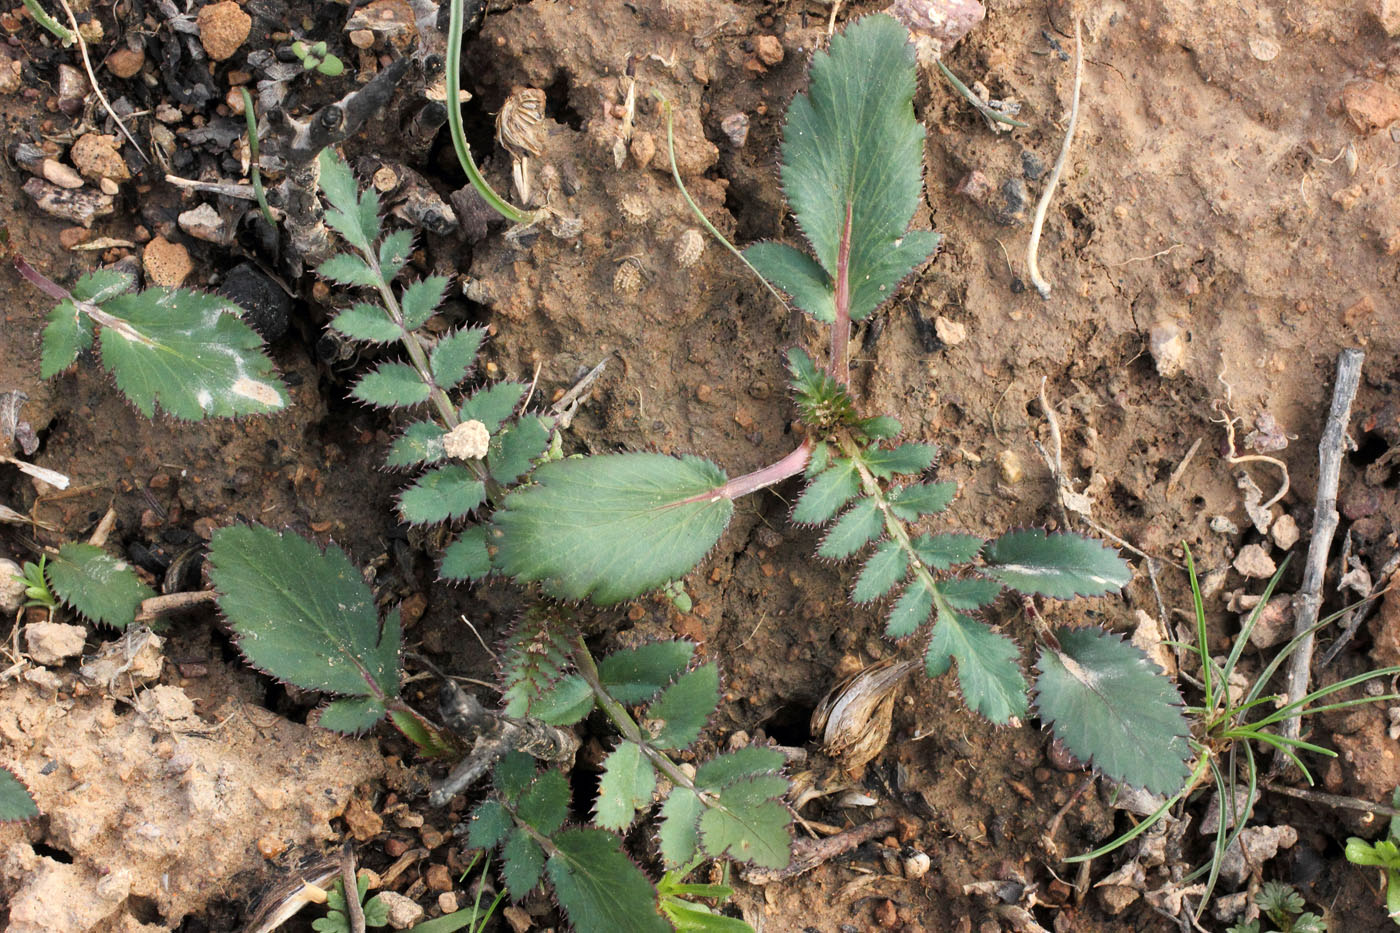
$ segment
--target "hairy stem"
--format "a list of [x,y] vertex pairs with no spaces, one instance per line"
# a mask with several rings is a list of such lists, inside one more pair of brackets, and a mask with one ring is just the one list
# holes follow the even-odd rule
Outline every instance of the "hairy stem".
[[69,291],[35,269],[22,258],[16,255],[13,260],[16,269],[22,277],[48,296],[59,301],[69,300],[80,311],[102,327],[111,329],[128,340],[149,347],[156,346],[155,342],[135,329],[126,321],[107,313],[97,304],[75,298]]
[[813,448],[813,442],[808,438],[793,451],[777,462],[730,480],[718,490],[687,501],[695,501],[702,498],[712,500],[718,498],[735,499],[758,491],[800,473],[805,469]]
[[849,376],[849,347],[851,332],[849,275],[852,217],[853,206],[848,202],[838,251],[834,301],[835,305],[835,316],[831,332],[830,374],[842,386],[848,386]]

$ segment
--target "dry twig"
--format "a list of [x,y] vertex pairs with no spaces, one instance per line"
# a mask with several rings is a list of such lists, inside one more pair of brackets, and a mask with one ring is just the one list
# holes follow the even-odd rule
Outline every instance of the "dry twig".
[[1074,25],[1076,43],[1075,70],[1070,114],[1062,148],[1048,179],[1035,213],[1027,253],[1027,268],[1031,281],[1042,298],[1048,298],[1052,287],[1040,274],[1038,267],[1038,246],[1045,215],[1050,201],[1057,186],[1074,137],[1078,119],[1083,65],[1081,26],[1080,18],[1076,16]]

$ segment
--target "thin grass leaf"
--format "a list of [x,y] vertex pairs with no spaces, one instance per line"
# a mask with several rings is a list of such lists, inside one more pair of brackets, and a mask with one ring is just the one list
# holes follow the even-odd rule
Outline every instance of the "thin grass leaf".
[[154,590],[142,583],[130,565],[95,546],[85,543],[71,542],[62,545],[57,556],[46,563],[46,575],[55,595],[85,618],[123,630],[133,621],[143,601],[156,595]]

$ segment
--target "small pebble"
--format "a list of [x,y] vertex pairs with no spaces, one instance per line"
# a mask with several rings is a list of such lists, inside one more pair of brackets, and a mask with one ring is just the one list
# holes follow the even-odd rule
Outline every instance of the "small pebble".
[[913,880],[924,877],[930,869],[931,863],[930,857],[925,852],[917,852],[912,855],[903,859],[902,864],[904,877]]
[[1019,457],[1014,451],[1005,450],[998,454],[997,459],[1002,479],[1007,485],[1015,485],[1021,482],[1024,476],[1024,470]]
[[756,54],[759,61],[766,66],[770,67],[781,63],[784,58],[784,50],[781,43],[775,35],[760,35],[756,42]]
[[196,207],[178,214],[178,223],[181,229],[195,238],[220,245],[224,242],[225,226],[222,219],[213,206],[207,203],[202,203]]
[[145,54],[141,48],[134,49],[123,47],[113,51],[106,59],[106,67],[113,76],[123,79],[130,79],[140,72],[145,62]]
[[720,124],[721,130],[735,148],[743,148],[746,144],[750,126],[749,118],[745,113],[735,112],[722,119]]
[[143,267],[150,284],[168,287],[179,287],[193,270],[193,262],[188,251],[182,244],[172,243],[161,236],[156,236],[143,249],[142,259]]
[[374,33],[370,30],[366,29],[357,29],[350,32],[348,36],[350,43],[355,47],[361,49],[369,49],[374,45],[375,39]]
[[1276,564],[1262,545],[1256,543],[1248,545],[1241,549],[1233,564],[1234,568],[1245,577],[1250,578],[1266,579],[1272,576],[1276,569]]
[[27,652],[31,659],[43,666],[61,665],[66,659],[80,655],[83,651],[88,630],[83,626],[49,622],[30,623],[23,628]]
[[233,0],[223,0],[201,7],[197,19],[200,42],[211,59],[215,61],[224,61],[236,53],[250,34],[253,19]]
[[956,346],[964,342],[967,336],[966,326],[940,315],[935,319],[935,332],[939,339],[948,346]]
[[46,158],[41,162],[40,171],[43,178],[53,184],[63,188],[72,190],[81,188],[85,185],[83,179],[75,169],[69,166],[50,158]]
[[1290,515],[1285,513],[1275,520],[1270,529],[1270,536],[1276,546],[1282,550],[1288,550],[1297,542],[1300,536],[1300,532],[1295,519]]
[[1166,321],[1154,325],[1149,334],[1149,350],[1156,364],[1156,369],[1162,378],[1170,378],[1183,371],[1186,354],[1185,338],[1181,328],[1174,322]]
[[650,166],[657,149],[656,142],[650,133],[644,131],[635,133],[629,146],[629,150],[634,160],[639,167],[646,168]]
[[430,890],[441,892],[450,891],[453,886],[451,875],[445,864],[434,864],[429,866],[426,872],[425,879],[427,886]]
[[450,914],[456,912],[459,908],[458,899],[455,893],[449,891],[439,894],[437,901],[439,908],[444,915]]
[[377,894],[387,910],[387,923],[390,928],[396,930],[403,930],[411,928],[424,916],[425,912],[423,908],[411,899],[401,894],[391,891],[382,891]]

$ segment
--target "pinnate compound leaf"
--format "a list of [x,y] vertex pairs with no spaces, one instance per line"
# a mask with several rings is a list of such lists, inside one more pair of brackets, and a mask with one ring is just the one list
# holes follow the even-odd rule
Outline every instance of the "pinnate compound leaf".
[[423,325],[430,318],[445,295],[448,279],[442,276],[428,276],[427,278],[414,282],[405,289],[400,300],[405,326],[410,330],[415,330]]
[[747,247],[743,252],[744,256],[763,278],[775,287],[790,296],[796,306],[820,322],[831,323],[835,318],[834,284],[824,269],[809,256],[785,244],[773,242],[760,242]]
[[892,449],[871,448],[865,454],[864,461],[869,471],[882,478],[888,478],[896,474],[915,474],[923,472],[933,463],[938,449],[932,445],[911,443],[901,445]]
[[942,512],[951,503],[957,492],[957,483],[949,481],[945,482],[904,486],[894,491],[889,498],[892,512],[898,517],[906,521],[915,521],[924,515]]
[[800,524],[819,524],[830,520],[840,508],[860,491],[859,477],[853,461],[839,458],[831,467],[811,481],[796,503],[792,515],[792,522]]
[[831,559],[840,559],[848,557],[856,553],[884,530],[884,519],[874,498],[867,497],[860,500],[843,515],[831,529],[823,540],[817,551],[818,556]]
[[970,707],[998,725],[1025,714],[1026,707],[1026,684],[1020,670],[1016,645],[1008,638],[995,632],[985,624],[956,612],[940,610],[925,657],[926,670],[929,677],[938,677],[947,671],[951,661],[957,661],[959,682],[966,702]]
[[397,611],[387,615],[381,628],[370,589],[342,550],[332,544],[322,553],[314,543],[292,533],[279,534],[265,527],[236,525],[215,530],[209,546],[210,577],[218,594],[218,604],[237,635],[239,648],[254,667],[298,687],[353,697],[397,697],[401,630]]
[[946,569],[954,565],[970,562],[980,550],[983,544],[982,540],[972,535],[962,534],[922,535],[913,542],[915,552],[921,561],[931,567],[938,569]]
[[534,484],[511,491],[493,517],[492,542],[497,546],[496,565],[504,573],[525,582],[541,581],[546,592],[558,598],[589,599],[602,606],[617,603],[685,576],[710,551],[733,513],[733,501],[716,495],[727,479],[722,470],[705,460],[648,453],[631,453],[545,463],[533,471]]
[[353,287],[376,288],[379,283],[379,277],[364,260],[354,254],[342,253],[331,257],[320,264],[315,271],[323,278],[344,286]]
[[504,486],[513,485],[519,477],[529,471],[534,460],[542,454],[549,445],[550,431],[545,420],[538,416],[529,415],[522,417],[514,424],[492,436],[488,447],[487,462],[491,477]]
[[670,927],[658,912],[658,898],[655,888],[621,850],[620,840],[610,832],[597,829],[570,829],[553,838],[555,852],[549,858],[547,870],[559,903],[577,933],[668,933]]
[[650,732],[651,744],[663,749],[679,749],[687,747],[697,739],[708,718],[717,708],[719,697],[719,676],[717,663],[711,662],[683,675],[663,691],[658,699],[649,706],[641,718],[643,728]]
[[79,355],[91,347],[95,334],[94,324],[88,316],[80,313],[76,305],[70,300],[65,299],[53,308],[47,316],[47,323],[43,330],[41,356],[41,378],[48,379],[66,370],[75,363]]
[[605,760],[595,808],[595,822],[601,827],[617,831],[624,830],[632,823],[636,810],[649,803],[656,786],[656,776],[652,764],[643,754],[639,745],[624,740]]
[[399,274],[412,252],[413,246],[413,233],[409,230],[401,230],[390,234],[381,240],[378,250],[378,256],[381,272],[386,281],[391,281]]
[[476,327],[457,330],[442,338],[434,348],[431,357],[431,368],[435,383],[444,390],[450,390],[466,378],[486,333],[485,328]]
[[660,811],[661,823],[658,832],[658,843],[664,863],[670,868],[688,864],[694,859],[699,845],[699,818],[706,808],[700,798],[692,791],[683,787],[675,787],[667,798]]
[[927,621],[932,611],[934,594],[922,577],[916,577],[906,588],[889,615],[886,626],[886,635],[893,639],[900,639],[912,634]]
[[849,254],[850,312],[853,320],[861,320],[888,298],[896,284],[929,256],[937,244],[937,235],[927,231],[907,231],[921,195],[924,130],[913,114],[912,102],[916,83],[915,55],[905,28],[886,15],[863,17],[831,40],[829,52],[818,52],[812,61],[810,89],[792,100],[784,132],[782,176],[789,203],[820,264],[831,281],[836,277],[840,249],[849,216]]
[[414,484],[403,491],[400,497],[400,510],[405,521],[415,524],[434,523],[462,517],[483,503],[485,496],[484,484],[465,466],[453,464],[424,473]]
[[619,650],[602,659],[598,664],[599,678],[612,697],[623,704],[637,704],[652,698],[687,668],[695,650],[695,643],[683,640],[647,642],[635,648]]
[[496,384],[478,391],[461,405],[459,415],[462,421],[476,420],[482,422],[493,436],[505,420],[511,416],[524,394],[527,387],[521,383],[506,382]]
[[545,862],[544,852],[524,828],[516,826],[509,831],[502,852],[502,878],[509,892],[511,900],[518,902],[537,886],[541,877]]
[[867,560],[858,578],[852,593],[852,600],[859,604],[873,601],[883,596],[904,577],[908,566],[907,554],[897,541],[887,540],[880,544]]
[[1181,789],[1190,774],[1189,728],[1180,695],[1169,679],[1137,648],[1114,635],[1093,627],[1057,630],[1059,650],[1047,646],[1042,648],[1036,685],[1036,710],[1069,752],[1112,778],[1157,794],[1171,795]]
[[1047,534],[1043,529],[1023,529],[1010,532],[987,544],[982,553],[987,564],[981,571],[1020,592],[1064,599],[1080,596],[1099,596],[1119,590],[1131,581],[1131,571],[1126,562],[1111,548],[1098,541],[1070,533]]
[[70,542],[61,547],[57,556],[47,562],[46,573],[55,595],[85,618],[123,630],[133,621],[143,601],[156,595],[154,590],[142,583],[131,566],[96,546],[84,543]]
[[40,815],[40,810],[25,785],[7,768],[0,766],[0,823],[23,821],[35,818]]
[[528,788],[521,794],[516,803],[516,816],[545,836],[550,836],[557,832],[567,818],[570,794],[569,782],[561,772],[556,770],[547,770],[540,774]]
[[366,732],[382,719],[387,711],[385,704],[379,697],[370,696],[364,697],[340,698],[329,703],[321,712],[317,720],[319,726],[330,731],[350,735],[356,735]]
[[784,766],[785,760],[782,754],[774,749],[760,746],[748,746],[716,757],[702,764],[697,770],[695,780],[698,787],[717,791],[742,779],[776,773]]
[[470,847],[480,849],[490,849],[499,844],[513,825],[512,819],[500,801],[493,799],[487,799],[478,806],[473,813],[468,832],[468,843]]
[[785,867],[790,859],[790,844],[787,828],[791,817],[781,799],[788,786],[786,779],[778,776],[760,776],[732,783],[719,793],[716,805],[702,814],[699,825],[701,841],[705,853],[715,858],[726,857],[773,869]]
[[483,525],[476,525],[464,530],[457,539],[447,546],[444,550],[439,570],[441,577],[452,580],[465,580],[476,581],[484,578],[491,572],[491,560],[486,545],[487,526]]
[[401,435],[392,442],[386,460],[387,467],[404,468],[425,464],[435,463],[446,458],[443,442],[446,430],[435,422],[423,421],[410,424]]
[[152,417],[157,405],[178,419],[190,420],[270,413],[287,405],[286,392],[263,348],[261,337],[239,318],[239,307],[216,295],[186,290],[152,288],[138,294],[119,294],[105,302],[102,309],[123,321],[120,327],[104,326],[100,336],[102,363],[114,377],[119,390],[147,417]]
[[969,578],[949,580],[939,583],[939,590],[949,606],[958,610],[971,611],[985,606],[996,600],[1002,589],[1001,583],[991,580]]
[[389,317],[385,309],[377,305],[360,302],[340,312],[331,322],[331,327],[344,336],[363,342],[380,344],[397,342],[405,337],[405,331]]
[[407,407],[423,403],[429,399],[431,390],[411,365],[402,363],[387,363],[363,376],[352,390],[351,395],[362,402],[381,407]]

